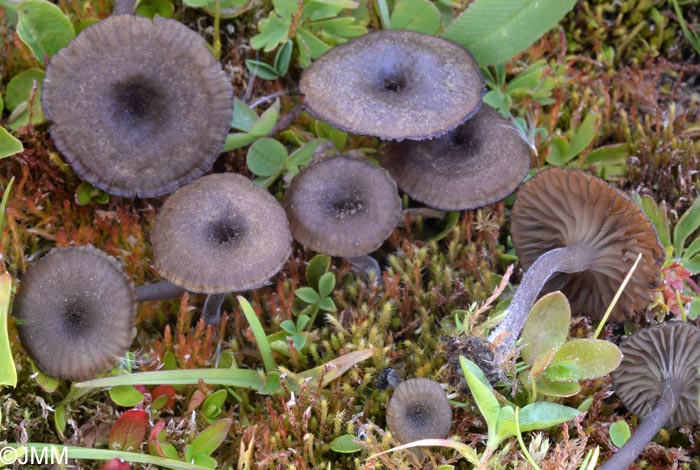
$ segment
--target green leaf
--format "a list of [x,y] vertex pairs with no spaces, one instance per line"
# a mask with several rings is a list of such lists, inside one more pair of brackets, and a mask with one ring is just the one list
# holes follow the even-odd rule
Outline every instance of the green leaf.
[[318,308],[325,311],[329,312],[333,312],[337,310],[336,306],[333,300],[329,297],[328,297],[321,299],[321,300],[318,305]]
[[290,21],[292,17],[296,12],[297,8],[297,2],[293,0],[273,0],[272,2],[276,13],[283,19],[286,21]]
[[320,39],[303,27],[299,27],[297,30],[297,34],[303,42],[303,47],[305,47],[312,59],[316,59],[332,48],[331,46]]
[[313,288],[307,287],[303,287],[296,289],[295,293],[296,297],[297,297],[306,303],[310,305],[318,302],[322,299],[317,292]]
[[305,345],[306,343],[306,335],[303,333],[296,333],[291,336],[292,339],[292,343],[294,347],[297,351],[301,351]]
[[279,73],[273,67],[266,63],[261,61],[247,59],[245,62],[247,68],[249,72],[263,79],[268,80],[275,80],[279,78]]
[[354,17],[341,17],[313,22],[313,26],[319,28],[326,34],[342,38],[352,38],[360,36],[367,33],[366,27],[356,23]]
[[[0,277],[0,385],[8,385],[14,388],[17,382],[17,377],[15,365],[12,355],[7,327],[8,315],[11,296],[12,279],[9,273],[5,272]],[[3,199],[3,205],[10,191],[6,189]]]
[[109,391],[110,398],[118,405],[124,407],[133,407],[144,401],[144,395],[139,391],[130,385],[119,386],[110,388]]
[[567,161],[572,159],[578,155],[587,147],[588,147],[595,137],[596,127],[598,116],[595,112],[589,112],[581,125],[576,132],[572,140],[567,157]]
[[4,101],[2,96],[0,93],[0,114],[1,116],[4,109]]
[[41,64],[46,65],[48,59],[65,46],[76,36],[70,21],[60,8],[45,0],[24,0],[18,5],[19,19],[17,26],[17,33],[20,38],[29,48]]
[[317,148],[326,142],[328,142],[324,139],[314,139],[299,148],[289,155],[286,164],[288,171],[294,171],[299,169],[297,167],[306,166],[310,163]]
[[271,14],[268,18],[260,21],[259,26],[259,34],[252,37],[250,41],[251,47],[256,50],[263,49],[265,53],[273,50],[280,44],[288,39],[290,23],[284,20],[275,14]]
[[[574,339],[562,345],[555,354],[550,365],[545,373],[548,379],[559,381],[578,381],[596,378],[604,376],[615,370],[622,360],[622,354],[616,345],[608,341],[593,339]],[[560,364],[559,369],[554,373],[550,374],[550,369],[554,370]]]
[[501,411],[500,405],[496,397],[490,384],[481,370],[471,361],[463,356],[459,356],[460,364],[470,390],[475,400],[480,411],[486,422],[489,429],[489,434],[495,432]]
[[344,9],[354,9],[358,7],[359,3],[355,1],[351,0],[309,0],[310,3],[317,3],[321,4],[328,5]]
[[448,212],[446,218],[444,228],[438,233],[430,238],[430,241],[437,241],[441,240],[449,234],[454,229],[457,224],[459,220],[460,213],[455,211],[451,212]]
[[306,274],[305,272],[307,283],[316,290],[318,290],[318,284],[321,276],[330,270],[331,257],[327,255],[319,254],[313,257],[309,262],[306,269]]
[[227,135],[224,146],[223,152],[227,152],[235,149],[244,147],[256,141],[260,137],[247,133],[232,133]]
[[[8,123],[6,126],[12,130],[16,130],[27,124],[38,124],[44,121],[44,116],[40,101],[44,71],[37,69],[27,69],[13,77],[8,84],[5,93],[5,104],[10,111],[14,111],[21,106],[27,106],[27,109],[19,114],[13,121]],[[28,103],[32,98],[31,109],[29,109]]]
[[248,150],[246,160],[247,165],[251,172],[258,176],[268,177],[276,174],[284,167],[287,156],[287,150],[281,143],[274,139],[265,137],[259,139],[253,143]]
[[24,150],[22,142],[10,134],[4,127],[0,127],[0,159],[5,158],[12,155],[20,153]]
[[217,449],[226,437],[227,434],[232,424],[232,419],[228,418],[224,418],[214,423],[201,432],[201,433],[191,444],[191,448],[194,454],[209,455]]
[[281,328],[287,333],[292,334],[297,332],[297,330],[296,326],[292,320],[287,319],[287,320],[282,321],[280,324],[280,328]]
[[183,0],[183,3],[187,6],[193,8],[202,8],[208,5],[210,1],[211,0]]
[[537,385],[537,392],[546,395],[560,397],[567,397],[575,395],[581,391],[581,385],[577,382],[557,382],[551,381],[542,376],[540,376],[535,378]]
[[681,216],[673,230],[673,243],[675,256],[681,257],[687,238],[700,227],[700,198],[696,198],[696,199],[690,208]]
[[273,68],[275,69],[279,76],[283,76],[287,73],[290,63],[293,47],[293,43],[291,40],[287,40],[278,50],[274,61]]
[[357,437],[353,435],[349,435],[345,434],[347,435],[342,435],[336,438],[331,442],[329,446],[332,451],[339,453],[354,453],[359,451],[363,449],[363,446],[357,442]]
[[523,346],[521,352],[523,361],[532,366],[539,356],[546,353],[553,348],[557,348],[567,340],[571,318],[570,306],[567,299],[561,292],[557,291],[544,296],[533,306],[528,316],[521,335]]
[[439,30],[441,22],[440,12],[434,4],[427,0],[400,0],[395,6],[392,12],[390,22],[390,28],[395,29],[410,30],[432,35],[436,34]]
[[640,198],[637,196],[637,202],[642,208],[645,214],[648,216],[655,228],[660,241],[664,248],[672,247],[669,221],[665,203],[657,204],[649,195],[645,195]]
[[320,277],[319,284],[318,292],[321,298],[328,297],[332,292],[336,282],[335,276],[333,273],[327,272]]
[[265,137],[272,131],[279,118],[280,106],[280,102],[278,98],[259,118],[249,130],[249,134],[259,137]]
[[239,99],[234,97],[234,103],[233,116],[231,124],[232,128],[246,132],[249,132],[252,127],[258,120],[258,116],[253,109],[249,107],[246,103]]
[[546,158],[546,162],[552,165],[558,166],[562,166],[568,162],[567,158],[569,153],[569,143],[564,137],[557,135],[552,135],[551,144],[551,150]]
[[540,429],[544,429],[561,424],[572,419],[582,413],[579,410],[554,403],[544,402],[537,402],[526,406],[519,411],[519,423],[521,432],[526,432]]
[[270,346],[261,323],[249,302],[243,296],[237,296],[237,299],[250,326],[255,338],[259,350],[262,357],[265,370],[268,374],[274,372],[277,368]]
[[[175,8],[172,2],[168,0],[140,0],[135,12],[138,15],[153,19],[156,16],[161,16],[165,18],[173,18]],[[79,32],[76,27],[76,34]]]
[[627,423],[623,420],[619,420],[610,425],[609,432],[611,441],[616,447],[621,448],[627,441],[631,437],[630,429]]
[[480,65],[500,64],[508,61],[517,54],[528,47],[545,33],[556,25],[575,4],[577,0],[475,0],[463,13],[450,23],[443,36],[470,49]]
[[332,141],[337,150],[342,150],[347,143],[348,135],[347,133],[339,130],[320,120],[316,120],[314,123],[314,132],[318,137]]
[[202,410],[206,410],[205,413],[208,418],[213,419],[220,413],[223,406],[227,397],[228,392],[224,389],[215,392],[208,396],[205,400],[202,405]]

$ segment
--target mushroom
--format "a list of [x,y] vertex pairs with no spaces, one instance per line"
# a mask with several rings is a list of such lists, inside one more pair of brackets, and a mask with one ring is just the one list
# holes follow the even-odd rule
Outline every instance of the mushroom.
[[552,167],[540,172],[520,187],[511,215],[511,233],[514,246],[526,272],[512,300],[505,318],[489,337],[490,343],[496,343],[497,362],[503,359],[503,354],[510,351],[525,322],[528,312],[543,287],[546,292],[561,290],[569,299],[574,311],[587,314],[596,319],[601,317],[640,252],[643,258],[611,315],[612,320],[621,321],[632,316],[635,310],[643,308],[652,298],[652,289],[657,286],[664,253],[652,224],[643,212],[622,192],[600,179],[581,172]]
[[165,279],[192,292],[221,295],[207,299],[210,307],[205,309],[205,318],[209,324],[218,322],[218,307],[225,293],[242,291],[260,287],[280,270],[290,255],[292,238],[284,211],[275,198],[265,190],[255,185],[241,174],[224,173],[205,176],[179,189],[166,200],[156,218],[153,240],[155,264],[157,269]]
[[679,321],[671,321],[647,328],[630,337],[620,348],[623,354],[621,365],[613,372],[613,388],[627,409],[644,419],[631,437],[618,452],[602,466],[600,470],[626,470],[630,466],[645,447],[663,426],[674,427],[700,422],[700,407],[698,403],[700,388],[700,378],[698,371],[700,364],[700,329],[688,323]]
[[484,105],[472,118],[444,136],[430,140],[393,142],[387,144],[381,163],[389,172],[399,187],[414,199],[434,208],[455,211],[477,208],[497,201],[504,198],[514,191],[527,174],[530,164],[530,149],[512,125],[490,106]]
[[451,429],[452,413],[448,399],[440,384],[432,380],[423,378],[415,378],[401,382],[396,388],[387,405],[386,416],[388,427],[393,436],[401,443],[406,443],[422,439],[437,438],[444,438],[448,436]]
[[128,197],[150,197],[168,193],[209,171],[222,149],[230,124],[233,106],[233,93],[230,81],[208,49],[204,39],[177,21],[158,17],[153,20],[132,15],[121,15],[108,18],[87,28],[75,39],[53,57],[47,69],[41,99],[45,114],[53,122],[50,131],[54,143],[81,178],[110,194]]
[[302,244],[316,251],[333,256],[354,257],[367,254],[377,249],[394,230],[401,216],[401,203],[396,185],[385,170],[360,159],[339,156],[322,160],[306,168],[293,179],[285,194],[283,202],[294,238]]
[[406,30],[380,30],[351,40],[328,51],[304,71],[299,85],[301,93],[305,95],[304,103],[310,113],[340,129],[358,134],[375,136],[387,140],[418,139],[432,138],[446,133],[471,117],[479,107],[485,90],[485,82],[472,55],[463,47],[442,38]]
[[27,270],[23,277],[20,289],[14,301],[14,315],[22,344],[41,370],[48,375],[69,380],[84,380],[92,378],[108,370],[117,364],[129,348],[136,332],[135,323],[136,304],[133,285],[121,268],[117,260],[90,245],[75,247],[55,248]]

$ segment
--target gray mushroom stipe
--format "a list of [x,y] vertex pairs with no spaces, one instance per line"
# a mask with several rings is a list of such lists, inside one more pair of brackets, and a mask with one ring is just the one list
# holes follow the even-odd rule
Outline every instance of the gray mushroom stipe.
[[304,71],[299,85],[307,111],[337,128],[357,134],[376,136],[384,140],[425,139],[436,137],[450,131],[473,115],[479,107],[485,90],[485,81],[471,54],[461,46],[441,38],[405,30],[380,30],[354,39],[331,49]]
[[186,291],[183,287],[176,285],[168,281],[157,281],[159,282],[135,286],[136,302],[164,300],[181,297]]
[[153,240],[156,270],[166,279],[192,292],[219,294],[243,291],[260,287],[280,270],[290,255],[292,238],[284,211],[273,196],[240,174],[224,173],[205,176],[173,193],[165,202],[156,218]]
[[19,291],[14,301],[13,314],[17,320],[17,326],[21,342],[40,370],[50,376],[74,381],[91,379],[117,365],[129,348],[136,333],[135,323],[136,303],[133,284],[122,270],[118,261],[90,245],[76,247],[56,248],[31,266],[23,276]]
[[700,406],[698,402],[700,390],[700,376],[697,371],[700,366],[700,329],[689,323],[678,321],[670,321],[641,330],[632,336],[620,347],[623,357],[621,364],[613,373],[613,388],[623,403],[631,412],[642,417],[641,423],[623,447],[601,466],[599,470],[625,470],[629,468],[646,446],[663,426],[673,427],[700,422]]
[[446,438],[449,434],[452,421],[452,411],[445,392],[438,382],[420,377],[406,380],[398,384],[386,408],[386,418],[389,429],[393,436],[401,443],[406,443],[422,439],[435,438]]
[[488,338],[489,342],[496,344],[495,359],[499,364],[513,348],[534,302],[542,290],[548,292],[560,290],[568,297],[574,312],[587,314],[596,319],[601,317],[640,252],[644,256],[610,317],[614,321],[621,321],[632,316],[637,309],[643,308],[652,298],[652,289],[657,286],[664,253],[652,224],[640,208],[621,192],[604,181],[581,172],[549,167],[520,187],[511,215],[511,232],[515,248],[526,272],[512,300],[504,319]]
[[233,90],[229,79],[208,49],[204,39],[177,21],[158,17],[153,20],[131,15],[118,15],[106,19],[87,28],[53,57],[47,68],[41,100],[46,117],[53,122],[50,131],[54,143],[80,177],[109,194],[127,197],[150,197],[166,194],[209,171],[222,149],[230,126],[233,106]]
[[315,251],[333,256],[346,257],[355,257],[367,254],[377,249],[393,231],[399,222],[401,214],[401,203],[396,185],[385,170],[361,159],[339,156],[318,161],[295,176],[284,197],[284,205],[293,235],[298,242]]
[[501,200],[513,192],[526,176],[530,166],[530,150],[515,128],[494,109],[488,105],[483,105],[473,117],[445,135],[431,140],[391,142],[386,145],[380,162],[389,172],[399,187],[414,199],[434,208],[450,211],[458,211],[477,208]]

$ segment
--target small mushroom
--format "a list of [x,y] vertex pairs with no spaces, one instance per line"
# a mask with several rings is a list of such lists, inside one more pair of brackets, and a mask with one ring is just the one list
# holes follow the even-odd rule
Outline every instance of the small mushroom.
[[455,211],[477,208],[500,200],[511,194],[525,177],[530,165],[530,149],[512,125],[490,106],[484,105],[472,118],[444,136],[430,140],[393,142],[387,144],[381,163],[389,172],[399,187],[414,199],[434,208]]
[[51,376],[69,380],[86,380],[94,377],[116,365],[127,351],[136,333],[135,324],[136,303],[133,284],[122,270],[117,260],[90,245],[80,247],[56,248],[28,269],[23,277],[20,289],[14,301],[14,314],[22,344],[41,370]]
[[367,254],[377,249],[394,230],[401,216],[401,203],[396,185],[385,170],[360,159],[339,156],[319,161],[296,175],[285,194],[283,202],[294,238],[302,244],[316,251],[333,256],[354,257]]
[[418,440],[432,438],[444,438],[448,436],[451,428],[452,412],[445,392],[438,383],[432,380],[423,378],[415,378],[401,382],[396,388],[387,406],[386,413],[387,424],[392,435],[401,443],[406,443]]
[[525,322],[528,313],[539,293],[560,290],[569,298],[573,310],[596,319],[601,317],[638,255],[642,253],[642,259],[611,315],[612,320],[621,321],[632,316],[635,310],[643,308],[652,298],[652,289],[657,286],[664,253],[652,224],[639,207],[620,191],[604,181],[581,172],[552,167],[540,172],[520,187],[511,215],[511,233],[514,246],[526,272],[511,302],[506,317],[489,337],[489,342],[496,343],[497,361],[501,361],[503,353],[510,351]]
[[700,406],[698,402],[700,390],[700,377],[697,372],[700,365],[700,329],[686,322],[671,321],[647,328],[630,337],[620,348],[623,354],[621,365],[613,372],[613,388],[627,409],[644,419],[631,437],[619,451],[602,466],[600,470],[626,470],[663,426],[674,427],[700,422]]
[[[224,173],[205,176],[179,189],[166,200],[156,218],[153,240],[155,264],[157,269],[165,279],[192,292],[222,294],[247,290],[259,287],[280,270],[290,255],[292,238],[284,211],[275,198],[265,190],[255,185],[244,176],[232,173]],[[210,300],[210,305],[216,305],[222,298]],[[208,323],[216,323],[219,319],[207,317]]]
[[471,117],[480,106],[485,87],[485,82],[471,54],[463,47],[442,38],[405,30],[381,30],[353,39],[328,51],[303,72],[299,89],[305,96],[304,103],[310,113],[340,129],[358,134],[375,136],[387,140],[418,139],[432,138],[446,133]]
[[53,57],[47,69],[41,99],[45,114],[53,122],[50,131],[54,143],[80,177],[108,193],[126,197],[150,197],[168,193],[210,170],[222,149],[230,124],[233,106],[233,93],[230,81],[208,49],[204,39],[177,21],[158,17],[153,20],[131,15],[117,15],[88,27]]

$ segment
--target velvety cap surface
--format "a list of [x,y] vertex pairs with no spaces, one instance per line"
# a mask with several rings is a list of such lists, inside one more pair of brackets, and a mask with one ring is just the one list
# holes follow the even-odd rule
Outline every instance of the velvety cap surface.
[[70,380],[84,380],[92,378],[116,366],[129,348],[136,332],[135,325],[136,303],[133,284],[123,272],[117,260],[89,245],[77,247],[56,248],[29,268],[23,277],[13,310],[22,344],[39,368],[49,376]]
[[700,329],[690,323],[679,321],[671,321],[643,329],[631,337],[620,347],[623,357],[621,364],[613,373],[613,387],[627,409],[639,417],[645,417],[654,407],[662,394],[663,382],[668,379],[677,381],[682,391],[679,403],[667,426],[674,427],[697,423],[700,419],[700,406],[697,401],[700,393],[700,377],[697,372],[700,365]]
[[430,438],[444,438],[449,435],[452,419],[452,412],[445,392],[436,381],[423,378],[414,378],[400,383],[396,388],[387,406],[386,413],[387,424],[391,433],[399,442],[404,443]]
[[567,296],[574,312],[587,314],[595,319],[601,318],[640,252],[643,257],[609,318],[615,321],[622,321],[633,316],[635,311],[644,308],[653,298],[652,289],[658,286],[660,271],[665,255],[652,224],[643,212],[622,192],[600,179],[578,171],[548,168],[522,185],[518,192],[511,216],[511,233],[516,252],[526,270],[540,255],[552,249],[577,244],[587,247],[591,257],[591,267],[586,271],[572,274],[556,273],[544,288],[543,292],[561,291]]
[[312,114],[338,128],[358,134],[376,136],[385,140],[424,139],[442,135],[468,119],[481,104],[485,83],[478,66],[469,52],[461,46],[441,38],[410,31],[398,30],[380,30],[354,39],[331,49],[303,72],[299,90],[305,95],[305,105]]
[[129,197],[149,197],[168,193],[210,170],[221,150],[230,125],[233,103],[233,93],[230,81],[208,49],[204,39],[177,21],[158,17],[153,20],[131,15],[109,17],[84,30],[72,42],[53,57],[47,69],[43,86],[42,103],[46,116],[53,121],[50,132],[55,144],[81,178],[111,194]]
[[432,207],[444,210],[458,211],[480,207],[500,200],[511,194],[525,177],[530,165],[530,150],[514,127],[494,109],[484,104],[473,117],[446,135],[431,140],[392,142],[387,144],[381,163],[389,172],[399,187],[414,199]]
[[221,293],[240,291],[257,288],[280,270],[291,253],[292,238],[284,210],[270,193],[254,184],[242,175],[231,173],[224,173],[205,176],[178,190],[167,199],[156,218],[153,241],[156,269],[168,280],[192,292]]
[[299,242],[315,251],[333,256],[351,257],[363,255],[375,251],[393,231],[398,223],[401,215],[401,203],[396,185],[384,169],[359,159],[344,157],[335,157],[317,162],[296,175],[285,194],[284,205],[294,238]]

